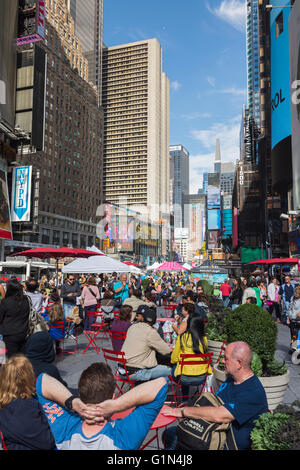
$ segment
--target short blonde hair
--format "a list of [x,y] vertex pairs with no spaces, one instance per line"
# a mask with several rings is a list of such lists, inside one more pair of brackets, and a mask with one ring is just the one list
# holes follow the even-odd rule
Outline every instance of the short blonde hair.
[[32,364],[24,355],[19,354],[9,358],[7,362],[1,366],[0,373],[0,408],[3,408],[14,400],[19,398],[23,399],[30,398],[35,394],[35,376]]

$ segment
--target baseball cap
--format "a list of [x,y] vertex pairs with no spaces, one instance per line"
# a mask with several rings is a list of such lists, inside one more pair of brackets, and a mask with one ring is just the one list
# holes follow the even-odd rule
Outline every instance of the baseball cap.
[[151,308],[146,305],[140,305],[137,309],[136,314],[138,314],[142,315],[142,316],[146,322],[155,324],[157,318],[156,314],[156,310],[153,308]]

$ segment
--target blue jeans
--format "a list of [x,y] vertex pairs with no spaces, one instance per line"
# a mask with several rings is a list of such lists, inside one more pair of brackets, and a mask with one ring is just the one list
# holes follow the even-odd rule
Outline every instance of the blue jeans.
[[232,310],[234,310],[240,306],[239,304],[232,304],[231,306]]
[[206,375],[206,374],[192,376],[190,375],[185,375],[183,374],[175,377],[174,374],[176,367],[176,363],[173,367],[172,372],[172,376],[175,382],[179,382],[180,379],[180,385],[182,386],[181,391],[182,389],[181,397],[182,395],[183,399],[188,398],[189,390],[190,386],[193,386],[202,385],[205,379]]
[[283,303],[284,307],[283,316],[283,323],[286,323],[287,317],[287,313],[289,309],[290,303],[290,301],[288,301],[284,300]]
[[177,436],[177,426],[171,426],[164,431],[162,435],[162,440],[164,447],[165,450],[175,450],[175,448],[177,444],[178,439]]
[[229,296],[223,296],[222,299],[224,307],[228,307],[230,299]]
[[134,381],[140,381],[142,382],[152,380],[160,377],[164,377],[167,379],[169,375],[171,375],[172,371],[171,367],[166,366],[162,365],[158,365],[150,369],[142,369],[134,373],[130,378]]
[[[77,305],[73,304],[65,303],[64,301],[63,305],[64,319],[66,322],[66,317],[72,317],[72,314],[73,308]],[[74,327],[69,330],[69,334],[72,335],[74,330]]]
[[85,307],[84,308],[84,330],[89,330],[90,326],[90,323],[92,323],[96,320],[92,320],[96,318],[97,317],[91,317],[91,320],[88,316],[88,312],[95,312],[97,309],[97,305],[95,304],[96,305],[92,305]]

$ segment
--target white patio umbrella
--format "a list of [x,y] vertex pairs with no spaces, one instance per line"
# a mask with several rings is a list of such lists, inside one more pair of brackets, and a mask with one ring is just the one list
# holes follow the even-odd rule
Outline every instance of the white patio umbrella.
[[130,273],[130,267],[123,263],[104,255],[100,256],[92,256],[86,259],[78,259],[66,265],[62,269],[62,273],[71,273],[73,274],[78,273],[82,274],[95,273],[110,273],[114,272],[121,273]]
[[160,266],[161,263],[157,262],[154,263],[154,264],[147,267],[147,270],[154,270],[159,266]]

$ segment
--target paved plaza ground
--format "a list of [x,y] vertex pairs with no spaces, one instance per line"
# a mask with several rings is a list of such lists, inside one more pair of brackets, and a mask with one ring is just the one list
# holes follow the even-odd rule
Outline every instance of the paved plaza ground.
[[[83,355],[82,353],[87,344],[87,340],[83,333],[78,338],[78,351],[74,354],[65,354],[57,359],[56,363],[60,371],[62,377],[67,383],[71,389],[77,389],[77,383],[82,371],[91,364],[97,361],[105,361],[102,352],[98,355],[91,346]],[[286,326],[279,323],[278,328],[277,348],[275,357],[279,360],[285,361],[289,368],[290,372],[290,382],[283,401],[288,404],[300,398],[300,367],[291,363],[291,357],[288,353],[290,340],[290,329]],[[96,341],[103,347],[111,348],[111,343],[109,339],[104,338]],[[74,350],[74,342],[70,339],[65,340],[65,351]],[[158,308],[158,317],[164,316],[163,308]],[[156,449],[156,443],[155,441],[150,445],[149,449]],[[146,439],[148,439],[154,434],[150,432]],[[111,364],[113,371],[115,371],[115,365]]]

